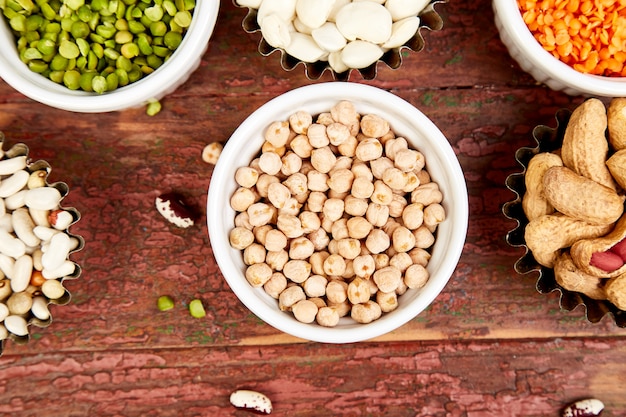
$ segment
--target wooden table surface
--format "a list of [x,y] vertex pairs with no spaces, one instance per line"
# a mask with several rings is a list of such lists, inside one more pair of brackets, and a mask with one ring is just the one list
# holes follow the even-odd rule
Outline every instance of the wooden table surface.
[[[259,35],[245,33],[240,25],[247,12],[224,0],[210,44],[201,64],[186,83],[162,101],[163,111],[150,118],[142,108],[104,114],[75,114],[34,103],[0,80],[0,129],[7,137],[5,148],[19,141],[28,145],[32,159],[46,159],[53,167],[49,180],[66,182],[71,189],[63,205],[77,208],[83,216],[71,231],[84,237],[87,246],[71,258],[84,268],[80,278],[65,282],[73,297],[67,306],[52,306],[53,323],[47,328],[32,328],[30,342],[23,346],[7,340],[0,361],[0,416],[245,416],[228,403],[232,390],[251,387],[271,397],[275,416],[558,416],[565,404],[592,396],[605,402],[605,416],[626,416],[626,329],[619,328],[609,314],[597,323],[589,323],[582,305],[569,312],[559,307],[559,292],[540,294],[536,289],[537,274],[518,275],[512,267],[524,250],[508,246],[504,237],[516,224],[502,215],[502,205],[515,197],[505,186],[507,176],[521,170],[513,156],[518,147],[533,146],[531,131],[536,124],[555,125],[555,110],[576,107],[584,98],[567,96],[539,85],[518,67],[499,40],[489,0],[456,1],[438,6],[445,29],[425,32],[426,47],[422,52],[405,51],[402,67],[394,71],[381,64],[374,82],[353,73],[349,81],[374,85],[408,100],[437,124],[453,146],[465,173],[470,201],[469,230],[460,263],[446,288],[428,310],[397,330],[371,341],[342,345],[311,343],[285,335],[259,320],[233,295],[218,269],[209,243],[204,206],[213,168],[201,160],[203,146],[214,141],[225,142],[245,117],[270,99],[296,87],[333,80],[327,72],[318,80],[307,80],[302,65],[289,72],[282,70],[278,53],[263,58],[257,51]],[[184,230],[166,223],[154,208],[154,197],[165,191],[179,191],[202,215],[196,226]],[[200,298],[208,310],[205,319],[192,318],[184,306],[193,298]],[[178,304],[169,312],[158,312],[156,298],[170,293]]]

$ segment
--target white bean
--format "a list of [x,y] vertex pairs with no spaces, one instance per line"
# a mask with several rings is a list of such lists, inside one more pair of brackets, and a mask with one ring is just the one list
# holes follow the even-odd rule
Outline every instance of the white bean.
[[0,175],[11,175],[20,170],[26,169],[26,162],[27,156],[18,156],[9,159],[1,160],[0,163]]
[[16,193],[22,189],[26,184],[28,182],[29,174],[27,171],[21,170],[14,173],[9,177],[3,180],[0,184],[0,198],[6,198]]
[[10,315],[4,319],[4,324],[7,330],[11,333],[18,336],[26,336],[28,333],[28,326],[26,321],[23,317],[15,315]]
[[12,195],[7,197],[5,200],[5,205],[7,210],[14,210],[18,208],[23,207],[25,203],[24,200],[24,195],[25,197],[26,190],[25,189],[19,191]]
[[59,267],[53,270],[49,270],[44,268],[42,271],[42,275],[48,280],[52,280],[65,277],[71,274],[75,271],[75,265],[72,261],[66,260]]
[[0,303],[0,322],[4,321],[4,320],[9,314],[9,310],[5,303]]
[[14,237],[8,232],[4,230],[0,230],[0,253],[4,254],[13,258],[16,259],[25,254],[26,249],[26,245],[19,239]]
[[45,270],[54,270],[60,267],[67,258],[70,250],[71,244],[69,236],[65,233],[57,233],[51,238],[49,247],[42,257],[42,264]]
[[20,257],[15,261],[13,269],[13,275],[11,279],[11,288],[15,293],[24,291],[28,287],[33,269],[33,261],[30,255],[25,254]]
[[27,207],[43,210],[52,210],[58,208],[60,202],[62,197],[60,192],[55,187],[41,187],[26,191],[24,198],[25,204]]
[[53,236],[59,233],[61,233],[60,231],[50,227],[42,226],[35,226],[33,230],[33,232],[41,241],[45,242],[50,241]]
[[3,254],[0,254],[0,270],[6,277],[11,278],[13,277],[13,274],[15,259]]
[[50,213],[48,210],[42,210],[31,208],[28,209],[30,216],[31,217],[36,226],[42,226],[49,227],[51,226],[48,217]]
[[41,296],[37,296],[33,298],[33,303],[31,307],[31,311],[35,317],[41,320],[48,320],[50,317],[50,313],[48,307],[48,302],[46,298]]
[[35,224],[29,213],[28,209],[22,207],[12,212],[12,221],[13,229],[18,238],[22,240],[26,246],[34,247],[39,245],[42,241],[33,232]]

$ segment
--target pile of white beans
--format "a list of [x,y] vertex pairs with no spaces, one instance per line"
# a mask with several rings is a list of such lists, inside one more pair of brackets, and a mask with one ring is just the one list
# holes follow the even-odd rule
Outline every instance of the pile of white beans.
[[266,42],[273,47],[284,51],[302,62],[311,63],[319,61],[327,61],[332,70],[339,74],[352,69],[362,69],[374,64],[389,50],[401,47],[415,35],[419,28],[420,22],[419,15],[431,0],[235,0],[239,6],[257,9],[257,23]]
[[410,148],[405,138],[396,136],[387,121],[375,114],[358,114],[352,102],[340,101],[327,112],[315,116],[299,110],[285,120],[272,122],[264,133],[265,141],[260,154],[249,165],[237,169],[235,179],[239,187],[231,197],[230,204],[237,213],[229,238],[232,247],[243,251],[246,278],[253,287],[263,287],[267,294],[277,299],[280,310],[292,312],[298,321],[332,327],[337,325],[340,318],[349,315],[358,323],[368,323],[397,308],[398,297],[410,289],[422,288],[429,279],[428,264],[437,226],[447,217],[442,202],[442,193],[425,168],[425,157],[418,151]]
[[76,220],[71,212],[60,207],[63,196],[58,189],[47,184],[48,169],[44,168],[32,170],[28,160],[26,148],[17,146],[6,152],[1,150],[2,140],[0,133],[0,341],[12,335],[18,340],[28,337],[30,322],[34,319],[44,324],[51,320],[48,306],[51,301],[58,300],[67,294],[62,282],[65,277],[75,274],[77,266],[69,258],[69,254],[80,245],[79,239],[67,233],[67,228]]

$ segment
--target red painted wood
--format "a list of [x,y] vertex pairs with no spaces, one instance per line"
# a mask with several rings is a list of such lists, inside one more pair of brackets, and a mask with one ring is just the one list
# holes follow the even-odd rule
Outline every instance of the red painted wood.
[[[200,67],[183,86],[163,100],[163,112],[149,118],[141,108],[106,114],[73,114],[35,103],[0,81],[0,129],[10,143],[27,143],[33,159],[46,159],[53,167],[50,180],[67,182],[71,190],[63,204],[78,208],[83,218],[72,230],[86,239],[86,248],[72,257],[85,269],[81,278],[66,283],[73,296],[70,305],[52,307],[53,323],[45,329],[34,328],[28,345],[7,342],[0,360],[0,414],[62,416],[225,415],[248,415],[230,408],[227,397],[234,388],[251,387],[270,395],[280,416],[554,416],[570,401],[589,396],[605,400],[607,416],[625,415],[624,376],[624,330],[617,327],[609,315],[597,324],[588,323],[582,306],[570,312],[559,309],[559,293],[540,294],[535,290],[536,274],[518,276],[512,267],[523,251],[508,246],[503,238],[516,224],[502,215],[502,205],[515,197],[503,184],[509,174],[520,171],[513,154],[520,146],[534,146],[530,132],[538,124],[555,125],[554,114],[558,108],[574,108],[583,99],[554,92],[537,84],[512,61],[498,37],[489,1],[440,4],[445,30],[425,33],[426,47],[422,52],[405,51],[402,68],[394,71],[381,65],[376,81],[352,80],[384,88],[414,104],[439,126],[452,145],[463,167],[469,191],[470,219],[466,244],[459,265],[448,286],[427,311],[396,331],[369,342],[339,347],[303,342],[279,332],[254,317],[229,290],[213,259],[205,224],[206,194],[213,170],[199,158],[204,145],[213,141],[225,142],[245,117],[271,98],[299,86],[333,79],[327,74],[315,82],[307,79],[301,66],[288,73],[281,68],[277,52],[265,58],[257,53],[258,35],[245,33],[240,26],[246,12],[223,0],[217,27]],[[201,215],[197,225],[184,231],[167,224],[154,209],[154,198],[164,191],[180,191]],[[208,314],[205,319],[191,319],[184,306],[193,298],[202,298]],[[155,298],[170,293],[178,305],[173,311],[158,312]]]

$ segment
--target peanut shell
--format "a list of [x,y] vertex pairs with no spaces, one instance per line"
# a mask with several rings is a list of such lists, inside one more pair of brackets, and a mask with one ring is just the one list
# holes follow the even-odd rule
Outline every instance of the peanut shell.
[[611,273],[591,265],[591,258],[594,253],[607,251],[616,244],[626,237],[626,216],[622,216],[616,224],[612,231],[601,237],[589,238],[585,238],[578,241],[573,244],[570,251],[573,261],[577,267],[586,273],[597,277],[612,278],[622,274],[626,272],[626,264]]
[[609,147],[606,132],[608,123],[606,109],[603,103],[595,98],[590,98],[577,107],[573,112],[565,130],[561,151],[561,155],[564,165],[580,175],[613,189],[616,189],[615,184],[605,163],[607,158]]
[[614,98],[610,103],[607,110],[608,134],[610,145],[617,151],[626,148],[626,98]]
[[609,280],[605,288],[608,300],[621,310],[626,310],[626,274],[622,274],[618,276]]
[[618,220],[624,211],[623,204],[624,198],[620,196],[613,190],[583,176],[577,174],[567,167],[551,167],[544,173],[543,180],[544,193],[547,200],[557,211],[583,221],[594,224],[611,224]]
[[555,214],[545,215],[529,222],[525,229],[525,241],[537,262],[542,265],[549,268],[553,268],[561,249],[569,247],[576,242],[580,240],[603,236],[612,230],[612,225],[594,225],[556,212]]
[[606,164],[609,170],[615,181],[619,184],[622,189],[626,189],[626,149],[623,149],[616,152],[607,160]]
[[549,203],[545,197],[543,183],[543,176],[548,169],[554,166],[563,166],[560,156],[549,152],[545,152],[534,155],[529,162],[527,170],[524,177],[526,189],[522,201],[522,206],[525,214],[529,221],[546,214],[550,214],[555,211],[554,207]]
[[604,279],[588,274],[579,269],[574,263],[569,252],[564,252],[559,255],[554,266],[554,273],[556,282],[568,291],[573,291],[582,293],[593,299],[600,300],[605,300],[607,297],[606,293],[602,286],[604,282]]

